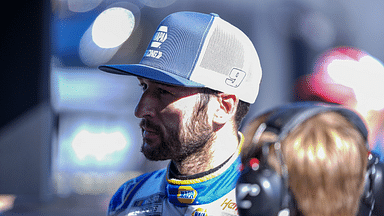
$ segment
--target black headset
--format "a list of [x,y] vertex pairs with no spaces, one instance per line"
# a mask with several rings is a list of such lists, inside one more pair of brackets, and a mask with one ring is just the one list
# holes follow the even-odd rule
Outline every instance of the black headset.
[[[252,215],[259,216],[277,216],[299,215],[302,213],[296,212],[296,203],[289,189],[288,179],[289,174],[280,149],[280,142],[285,139],[292,130],[308,119],[321,113],[334,111],[342,115],[359,130],[366,142],[366,147],[369,151],[369,146],[367,140],[368,132],[363,121],[357,114],[350,110],[340,106],[313,102],[301,102],[286,105],[272,110],[264,123],[262,123],[256,131],[254,136],[258,136],[265,131],[271,131],[278,135],[277,142],[263,144],[261,147],[254,146],[250,148],[251,154],[247,153],[247,155],[252,155],[252,151],[257,151],[258,158],[248,158],[247,163],[243,165],[244,169],[242,170],[236,186],[236,198],[239,215],[244,216]],[[384,191],[383,178],[384,164],[380,163],[378,155],[370,152],[368,156],[368,162],[363,195],[362,196],[358,215],[368,216],[373,215],[384,215]],[[267,159],[271,144],[275,149],[276,154],[281,166],[281,175],[268,165]]]

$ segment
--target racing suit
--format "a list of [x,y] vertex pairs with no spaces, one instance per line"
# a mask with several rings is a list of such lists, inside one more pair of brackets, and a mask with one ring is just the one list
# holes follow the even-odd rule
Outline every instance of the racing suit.
[[224,163],[210,171],[195,175],[191,178],[182,179],[174,178],[172,174],[175,169],[171,161],[167,168],[144,174],[138,177],[128,181],[119,188],[112,198],[109,205],[108,214],[112,216],[123,215],[134,215],[157,216],[161,215],[172,216],[180,215],[197,216],[210,216],[214,215],[223,216],[231,216],[238,215],[235,194],[235,186],[240,173],[239,168],[241,161],[239,155],[244,139],[243,135],[239,131],[240,139],[240,143],[236,152]]

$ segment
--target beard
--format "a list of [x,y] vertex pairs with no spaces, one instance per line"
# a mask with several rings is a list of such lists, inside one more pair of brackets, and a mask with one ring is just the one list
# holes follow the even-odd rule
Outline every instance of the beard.
[[203,154],[205,149],[210,146],[210,141],[214,136],[213,127],[209,125],[206,108],[199,108],[195,107],[195,111],[192,115],[190,121],[176,129],[165,126],[165,130],[169,133],[166,138],[159,125],[152,124],[149,120],[144,119],[141,121],[140,126],[144,126],[151,129],[159,132],[160,145],[151,145],[149,140],[143,139],[143,143],[141,151],[147,159],[154,161],[166,160],[170,159],[176,162],[180,162],[192,155],[197,154]]

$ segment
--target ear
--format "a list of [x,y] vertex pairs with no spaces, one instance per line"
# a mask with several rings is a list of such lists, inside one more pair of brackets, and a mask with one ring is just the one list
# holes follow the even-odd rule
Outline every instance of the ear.
[[237,106],[239,102],[239,100],[237,96],[232,94],[219,93],[217,97],[217,99],[219,103],[219,107],[215,112],[213,120],[214,123],[221,125],[225,123],[233,118],[233,120],[237,109]]

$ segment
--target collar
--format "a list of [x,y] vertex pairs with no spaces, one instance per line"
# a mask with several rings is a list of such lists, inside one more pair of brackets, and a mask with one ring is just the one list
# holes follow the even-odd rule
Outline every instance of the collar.
[[202,177],[206,176],[217,171],[222,167],[228,162],[230,161],[234,154],[232,154],[228,159],[223,162],[223,163],[216,167],[204,172],[195,174],[193,175],[183,175],[179,173],[173,161],[170,162],[168,168],[168,179],[188,180],[194,179],[198,179]]
[[214,168],[205,175],[202,176],[198,174],[197,178],[187,178],[186,180],[182,180],[174,178],[170,178],[170,170],[171,162],[168,167],[166,178],[167,183],[166,190],[170,202],[178,206],[184,206],[188,204],[206,204],[218,199],[228,193],[235,188],[237,180],[240,174],[239,169],[241,163],[240,156],[241,148],[244,142],[244,135],[239,131],[240,142],[236,151],[229,159],[218,167]]

